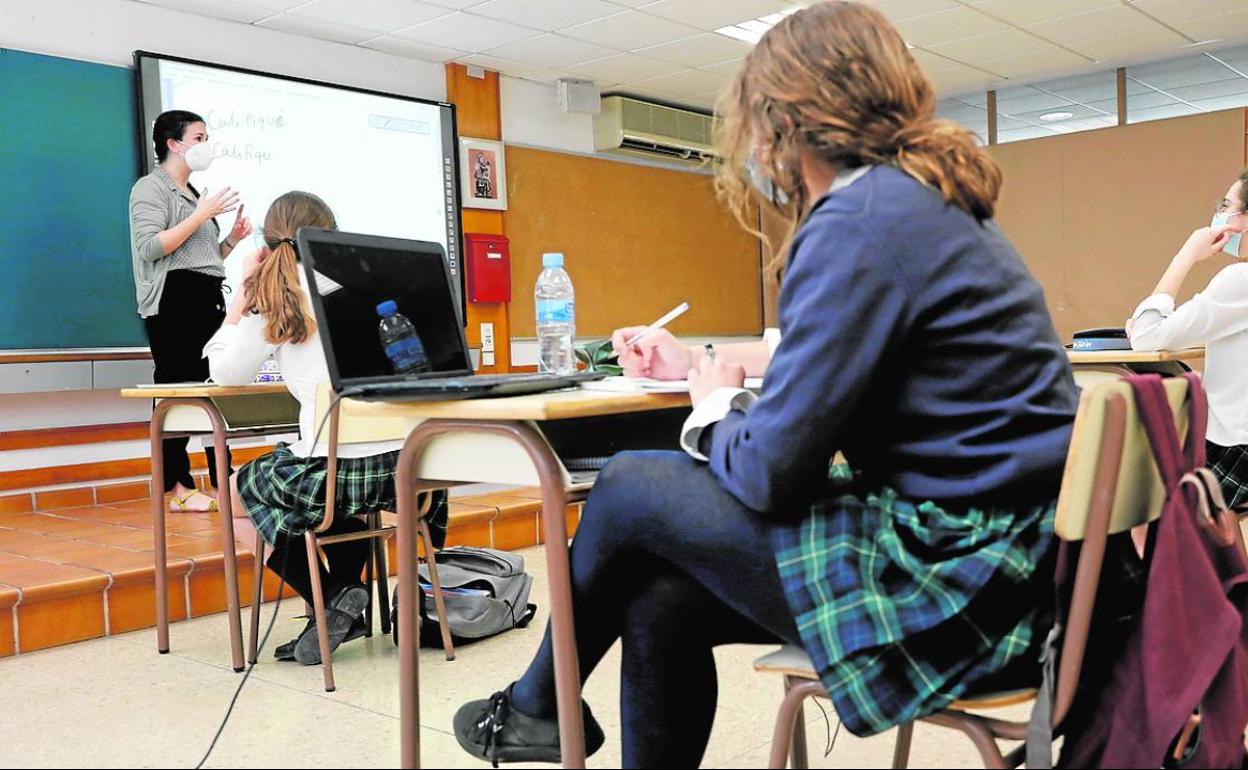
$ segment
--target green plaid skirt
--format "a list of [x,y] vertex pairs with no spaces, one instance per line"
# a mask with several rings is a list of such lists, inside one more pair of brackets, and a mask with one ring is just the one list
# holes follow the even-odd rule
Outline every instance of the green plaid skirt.
[[1207,466],[1219,480],[1227,505],[1234,509],[1248,503],[1248,446],[1241,445],[1226,447],[1206,442]]
[[[325,457],[301,458],[292,453],[286,443],[279,443],[274,451],[243,466],[238,472],[239,492],[248,515],[267,543],[275,544],[279,535],[299,535],[319,525],[324,518],[328,469]],[[395,473],[398,455],[397,451],[367,457],[338,459],[335,517],[360,515],[375,511],[396,509]]]
[[997,509],[950,512],[930,502],[917,504],[900,499],[892,489],[866,495],[847,494],[818,503],[802,522],[774,529],[773,542],[780,577],[803,643],[845,726],[856,735],[874,734],[935,712],[966,694],[1034,685],[1038,681],[1040,649],[1052,623],[1054,557],[1056,553],[1053,504],[1022,510]]

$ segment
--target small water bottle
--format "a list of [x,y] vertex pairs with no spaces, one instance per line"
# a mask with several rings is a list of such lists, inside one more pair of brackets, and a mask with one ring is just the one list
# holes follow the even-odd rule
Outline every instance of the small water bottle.
[[409,319],[398,312],[397,305],[394,301],[385,301],[375,307],[380,318],[379,333],[381,344],[396,374],[411,374],[429,371],[430,367],[423,344]]
[[543,269],[537,280],[535,290],[536,314],[536,329],[539,342],[539,371],[566,374],[576,372],[576,360],[573,347],[575,331],[575,302],[572,282],[564,268],[564,255],[560,253],[545,253],[543,257]]

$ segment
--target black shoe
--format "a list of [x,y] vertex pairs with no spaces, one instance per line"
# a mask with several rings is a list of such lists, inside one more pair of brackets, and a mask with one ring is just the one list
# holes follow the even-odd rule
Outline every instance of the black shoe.
[[298,636],[284,644],[277,646],[274,650],[274,658],[278,661],[295,661],[294,650],[300,636],[312,629],[314,634],[315,622],[314,618],[308,618],[304,629]]
[[[296,638],[274,649],[274,658],[279,661],[295,661],[295,648],[300,637]],[[367,636],[367,628],[363,617],[361,615],[352,625],[343,641],[344,643]],[[309,619],[303,633],[310,633],[315,638],[315,619]]]
[[363,615],[355,619],[343,640],[342,644],[367,636],[367,627]]
[[[515,710],[510,704],[511,686],[506,691],[495,693],[490,699],[470,702],[461,707],[453,719],[454,734],[462,748],[476,758],[490,762],[496,767],[499,763],[526,762],[541,762],[560,763],[561,757],[558,720],[531,717]],[[583,703],[583,721],[587,756],[591,756],[601,748],[605,740],[603,731],[592,715],[588,705]]]
[[[330,652],[336,650],[347,638],[356,622],[360,619],[369,600],[368,591],[361,585],[353,585],[342,589],[329,603],[326,609]],[[313,623],[301,633],[294,645],[294,660],[303,665],[315,665],[321,663],[321,655],[316,627]]]

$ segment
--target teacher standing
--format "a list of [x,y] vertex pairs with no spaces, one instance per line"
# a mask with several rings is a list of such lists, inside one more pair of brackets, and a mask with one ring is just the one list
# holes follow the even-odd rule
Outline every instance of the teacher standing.
[[[235,192],[229,188],[202,194],[188,181],[192,172],[206,170],[214,159],[204,119],[193,112],[169,110],[155,120],[152,136],[157,167],[133,185],[129,205],[133,266],[139,315],[143,317],[155,365],[154,382],[165,383],[208,380],[209,370],[202,348],[223,323],[226,311],[222,288],[225,275],[223,260],[253,231]],[[216,511],[218,502],[210,495],[195,490],[185,438],[164,441],[164,490],[172,495],[170,506],[173,511]],[[216,216],[238,210],[230,233],[222,240]],[[213,447],[205,447],[212,487],[220,489]]]

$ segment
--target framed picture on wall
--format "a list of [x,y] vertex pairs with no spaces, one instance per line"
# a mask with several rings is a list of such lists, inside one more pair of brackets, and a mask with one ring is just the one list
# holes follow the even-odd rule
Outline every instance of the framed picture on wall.
[[504,147],[501,142],[471,138],[460,138],[460,166],[462,207],[469,208],[500,210],[507,210],[507,197]]

